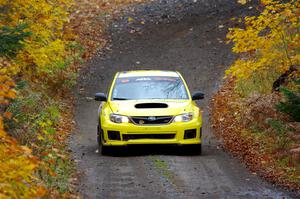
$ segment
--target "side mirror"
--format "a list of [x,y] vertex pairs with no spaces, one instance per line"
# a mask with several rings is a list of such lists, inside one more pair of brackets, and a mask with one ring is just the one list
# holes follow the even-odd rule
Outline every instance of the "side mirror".
[[107,101],[107,97],[106,94],[102,93],[96,93],[95,96],[95,100],[98,101]]
[[204,93],[198,91],[194,93],[193,92],[192,99],[193,100],[199,100],[204,99]]

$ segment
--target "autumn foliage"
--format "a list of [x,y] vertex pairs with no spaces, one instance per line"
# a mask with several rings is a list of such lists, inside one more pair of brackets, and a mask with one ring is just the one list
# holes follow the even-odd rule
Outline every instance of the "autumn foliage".
[[7,197],[16,198],[35,198],[43,196],[45,193],[45,189],[42,185],[40,181],[35,176],[35,172],[39,163],[37,159],[31,154],[31,150],[27,147],[18,145],[17,141],[11,137],[6,134],[3,129],[3,122],[1,118],[0,123],[0,137],[1,135],[0,152],[1,167],[0,176],[0,182],[1,186],[0,193],[0,198],[9,198]]
[[[13,37],[14,38],[9,39],[17,45],[8,52],[2,50],[1,54],[8,57],[13,58],[16,67],[14,73],[21,72],[25,77],[29,78],[33,76],[37,76],[43,72],[48,72],[52,67],[56,67],[59,63],[64,61],[65,56],[66,42],[64,39],[64,26],[68,19],[68,7],[70,7],[71,0],[52,0],[48,1],[44,0],[38,1],[31,0],[27,1],[17,0],[1,0],[0,3],[1,9],[4,10],[0,15],[1,19],[1,26],[2,32],[1,34]],[[3,30],[12,30],[8,33]]]
[[[1,11],[0,34],[0,40],[1,44],[0,53],[0,83],[1,89],[0,93],[1,113],[0,119],[1,125],[1,132],[0,136],[1,142],[0,156],[1,160],[0,168],[0,195],[15,198],[37,198],[46,194],[46,190],[45,183],[38,177],[37,172],[47,171],[49,166],[41,161],[42,157],[39,153],[32,140],[21,139],[29,136],[28,135],[36,133],[35,137],[38,137],[39,132],[35,132],[33,128],[19,128],[28,130],[14,138],[8,135],[4,130],[9,130],[10,135],[15,135],[14,130],[7,124],[3,124],[3,121],[9,121],[9,123],[23,124],[10,110],[10,103],[14,104],[20,97],[24,98],[25,96],[14,82],[23,81],[40,92],[44,92],[45,87],[53,87],[53,85],[47,84],[52,79],[58,83],[58,73],[62,74],[67,71],[68,43],[66,37],[69,32],[65,30],[65,25],[69,19],[69,10],[72,0],[50,0],[32,1],[10,0],[0,0],[0,7]],[[27,114],[31,111],[28,106],[25,110],[21,110],[19,106],[16,110],[27,118],[34,116]],[[40,102],[32,102],[40,105],[41,108],[47,105],[47,101]],[[27,146],[19,145],[20,141]],[[30,148],[35,148],[33,152]],[[42,133],[44,129],[40,129]]]
[[[238,25],[229,29],[227,36],[229,43],[233,44],[232,51],[239,56],[226,72],[225,81],[223,85],[212,100],[212,123],[217,137],[222,140],[224,148],[243,160],[253,172],[276,184],[300,191],[300,125],[298,120],[300,92],[299,84],[300,48],[300,2],[295,0],[288,1],[262,0],[256,6],[257,15],[234,19]],[[247,0],[238,2],[247,5]]]
[[139,0],[119,0],[115,1],[99,0],[81,0],[77,1],[71,0],[0,0],[0,106],[0,198],[35,198],[48,197],[52,198],[67,197],[75,197],[72,193],[73,183],[76,179],[73,162],[68,152],[66,139],[74,126],[71,88],[75,83],[81,63],[88,58],[99,48],[103,47],[107,41],[103,35],[107,22],[119,14],[118,9],[127,4],[141,1]]
[[[0,117],[0,169],[0,198],[5,198],[9,197],[13,198],[17,198],[21,197],[26,198],[34,198],[43,196],[45,192],[44,187],[40,184],[39,180],[35,176],[35,172],[39,163],[37,159],[31,154],[31,150],[27,147],[18,145],[17,141],[13,137],[8,136],[4,130],[3,117],[8,118],[12,117],[9,112],[4,112]],[[16,93],[13,88],[15,85],[13,81],[8,76],[2,75],[0,77],[0,89],[1,87],[0,96],[0,103],[2,106],[8,104],[10,100],[16,97]]]
[[279,1],[267,0],[262,0],[261,3],[263,7],[262,10],[258,16],[249,16],[239,20],[243,23],[244,27],[230,28],[227,37],[234,44],[232,51],[241,55],[241,58],[236,60],[230,68],[226,72],[227,75],[231,75],[235,77],[239,80],[249,78],[257,73],[267,75],[270,70],[272,70],[280,74],[285,72],[292,66],[299,65],[300,59],[299,49],[300,43],[299,27],[300,21],[299,14],[300,16],[300,1],[290,1],[283,3]]

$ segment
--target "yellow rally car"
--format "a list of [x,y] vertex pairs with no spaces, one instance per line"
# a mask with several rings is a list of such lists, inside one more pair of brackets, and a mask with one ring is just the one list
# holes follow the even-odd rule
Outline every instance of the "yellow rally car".
[[204,99],[204,94],[200,92],[196,92],[191,96],[185,81],[179,72],[166,71],[142,70],[140,71],[134,71],[118,72],[115,76],[108,94],[98,93],[94,96],[96,101],[102,101],[98,112],[99,116],[98,133],[97,137],[101,153],[104,154],[113,146],[121,146],[145,144],[164,144],[187,145],[195,147],[195,152],[201,154],[201,137],[202,115],[194,100]]

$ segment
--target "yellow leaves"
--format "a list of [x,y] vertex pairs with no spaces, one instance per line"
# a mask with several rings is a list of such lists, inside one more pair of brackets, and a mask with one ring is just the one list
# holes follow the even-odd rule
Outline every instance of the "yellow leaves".
[[229,74],[230,75],[237,77],[237,79],[240,79],[247,78],[251,75],[251,71],[255,70],[255,66],[256,66],[253,61],[249,61],[237,59],[234,63],[227,71],[226,69],[226,78]]
[[262,4],[266,5],[263,11],[257,16],[248,16],[244,18],[244,28],[233,28],[229,29],[229,33],[227,35],[228,41],[234,43],[232,51],[241,55],[241,58],[236,61],[226,72],[226,76],[230,75],[235,76],[237,81],[249,78],[254,72],[264,72],[267,67],[277,72],[285,72],[292,65],[299,65],[299,60],[297,54],[299,54],[298,50],[300,45],[299,32],[299,3],[295,2],[291,3],[282,3],[270,0],[262,0]]
[[5,96],[6,97],[12,99],[16,98],[16,91],[12,89],[10,89]]
[[238,4],[239,3],[243,5],[247,3],[247,0],[238,0]]
[[0,114],[0,136],[4,136],[7,134],[4,132],[4,128],[3,119],[1,115]]
[[[2,109],[0,117],[0,198],[42,198],[46,194],[46,190],[43,186],[39,178],[48,182],[55,182],[50,185],[50,189],[55,189],[66,182],[61,177],[67,178],[70,174],[64,171],[68,169],[67,161],[69,157],[65,155],[64,145],[67,135],[65,131],[56,132],[59,110],[50,110],[44,111],[51,100],[39,101],[44,98],[36,97],[31,94],[39,94],[46,95],[44,88],[50,86],[49,81],[58,78],[60,82],[55,85],[60,91],[63,80],[70,78],[73,74],[68,74],[69,70],[65,70],[67,57],[71,55],[75,60],[77,55],[72,56],[81,48],[72,44],[72,51],[69,49],[70,41],[74,41],[74,36],[69,27],[66,27],[66,23],[69,22],[69,15],[68,11],[73,0],[0,0],[0,8],[5,8],[5,12],[0,12],[0,28],[7,26],[11,28],[18,27],[21,23],[26,25],[24,31],[32,33],[18,42],[22,44],[15,54],[0,57],[0,105]],[[35,154],[43,160],[39,161],[37,157],[32,155],[30,147],[22,146],[13,138],[7,135],[4,129],[3,118],[17,120],[20,122],[16,125],[22,126],[16,132],[23,135],[19,137],[21,141],[29,143]],[[13,116],[11,112],[4,112],[12,99],[16,98],[17,93],[14,89],[15,85],[14,80],[21,80],[26,80],[19,83],[20,88],[26,86],[25,89],[17,91],[21,93],[28,92],[35,97],[27,101],[21,97],[13,105],[7,108],[15,114]],[[47,150],[48,153],[46,157],[42,157],[41,152]],[[39,87],[31,82],[44,83]],[[27,86],[35,88],[35,91],[27,90]],[[65,129],[70,128],[70,124],[64,124]],[[25,105],[13,107],[20,102]],[[57,147],[54,153],[51,151],[53,147]],[[26,140],[30,135],[34,138]],[[21,117],[25,119],[22,124]],[[67,159],[60,162],[56,160]],[[46,107],[40,109],[41,105]],[[40,104],[35,104],[38,100]],[[55,176],[49,179],[49,176]],[[18,117],[20,112],[21,118]]]
[[292,16],[292,11],[289,9],[285,9],[283,13],[284,15],[288,17]]
[[12,88],[16,85],[15,84],[9,76],[5,75],[2,75],[0,72],[0,105],[8,105],[10,99],[12,99],[16,98],[16,91]]
[[135,20],[131,17],[128,17],[128,22],[131,22]]
[[38,185],[37,179],[35,178],[34,174],[38,164],[37,160],[31,156],[31,150],[27,147],[23,146],[19,146],[16,141],[12,138],[6,135],[3,129],[3,123],[1,115],[0,117],[0,134],[1,138],[0,149],[0,185],[0,198],[34,198],[41,197],[45,194],[45,190],[42,186]]
[[31,155],[32,151],[31,149],[25,146],[21,146],[21,148],[23,151],[25,155]]
[[[1,107],[5,108],[4,106],[9,104],[10,100],[16,98],[17,94],[15,90],[14,76],[18,75],[24,79],[30,80],[37,79],[44,82],[44,77],[40,77],[40,72],[48,68],[56,67],[57,62],[62,62],[67,54],[66,46],[68,42],[64,34],[64,26],[69,20],[69,15],[68,10],[70,7],[72,0],[11,0],[0,0],[0,7],[5,8],[5,12],[0,12],[0,29],[4,26],[12,27],[16,27],[21,24],[27,24],[25,32],[31,32],[30,36],[20,42],[23,46],[17,52],[15,57],[0,57],[0,103]],[[35,175],[37,167],[40,166],[40,162],[32,154],[31,149],[25,146],[20,146],[15,139],[7,135],[4,129],[3,118],[11,119],[14,116],[9,112],[1,112],[0,119],[0,198],[42,198],[46,191]],[[45,139],[42,135],[36,139]],[[72,36],[68,32],[68,39]],[[46,126],[53,125],[48,122]]]
[[25,65],[29,63],[30,63],[34,64],[37,68],[35,69],[38,71],[46,67],[49,67],[58,62],[60,62],[64,60],[65,50],[65,44],[62,40],[58,39],[47,43],[46,45],[41,43],[37,42],[26,43],[24,47],[23,53],[18,54],[17,58],[19,62]]
[[33,33],[23,41],[21,42],[24,46],[23,49],[18,52],[16,57],[14,60],[10,60],[9,67],[0,67],[0,71],[4,74],[8,74],[8,68],[15,72],[13,75],[21,71],[24,77],[30,80],[33,72],[38,77],[39,70],[48,67],[53,67],[55,62],[60,62],[66,57],[63,57],[67,54],[65,46],[69,43],[64,38],[64,29],[65,23],[69,21],[69,17],[68,8],[70,8],[72,0],[39,0],[41,1],[31,0],[24,1],[22,0],[0,0],[0,6],[6,8],[5,14],[0,14],[1,19],[0,23],[0,27],[3,26],[15,27],[21,23],[27,25],[26,31]]
[[38,134],[37,139],[41,141],[45,140],[44,136],[43,136],[40,134]]
[[[31,153],[31,149],[25,146],[19,146],[17,142],[12,137],[8,136],[4,130],[3,119],[0,114],[0,140],[1,138],[0,147],[0,185],[0,197],[8,198],[12,197],[13,198],[23,197],[24,198],[34,198],[43,196],[45,193],[45,189],[39,185],[35,178],[35,171],[38,163],[36,159],[32,157]],[[16,91],[12,89],[15,85],[13,81],[9,77],[4,75],[0,75],[0,104],[8,105],[8,99],[16,98]],[[5,118],[12,119],[12,113],[8,112],[4,112],[3,115]]]
[[274,0],[261,0],[261,3],[264,5],[268,5],[274,3]]
[[[8,58],[2,57],[0,57],[0,75],[2,75],[11,76],[17,74],[19,71],[20,70],[18,65],[13,61],[12,60],[8,60]],[[2,81],[0,78],[0,82]]]

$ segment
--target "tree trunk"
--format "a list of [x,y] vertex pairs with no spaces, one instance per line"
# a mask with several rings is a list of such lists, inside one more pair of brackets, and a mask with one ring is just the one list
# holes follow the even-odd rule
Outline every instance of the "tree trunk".
[[288,81],[290,75],[295,71],[297,71],[297,66],[295,65],[291,65],[293,66],[290,66],[289,70],[286,71],[286,72],[281,75],[280,75],[278,79],[274,81],[272,90],[274,91],[278,91],[281,85],[282,85],[287,82],[287,79]]

